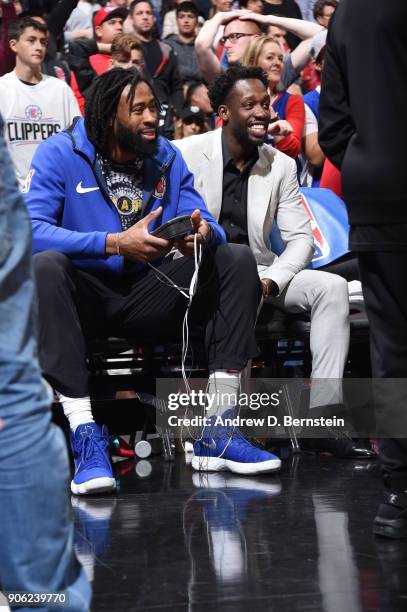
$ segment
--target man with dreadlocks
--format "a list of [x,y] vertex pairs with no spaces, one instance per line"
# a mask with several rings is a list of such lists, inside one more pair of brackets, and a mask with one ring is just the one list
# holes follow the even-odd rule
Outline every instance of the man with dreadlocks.
[[[187,303],[177,290],[159,280],[162,272],[180,287],[189,287],[195,267],[192,257],[165,257],[174,246],[173,242],[155,237],[150,232],[160,224],[180,215],[191,216],[191,234],[176,244],[183,255],[194,254],[194,233],[205,247],[199,273],[198,289],[192,301],[191,321],[201,320],[205,326],[205,339],[212,384],[225,379],[229,388],[238,390],[240,373],[256,351],[254,327],[261,290],[254,259],[247,245],[227,245],[222,228],[216,223],[193,186],[193,180],[179,151],[163,137],[157,137],[158,104],[150,83],[134,69],[125,70],[117,68],[99,77],[87,102],[84,119],[78,118],[69,129],[49,139],[37,149],[27,181],[27,201],[33,228],[34,263],[38,289],[40,326],[39,353],[43,374],[57,391],[71,429],[71,442],[76,470],[70,487],[74,494],[84,494],[112,490],[115,485],[108,456],[108,432],[93,421],[89,395],[86,362],[86,345],[89,338],[102,335],[128,336],[161,340],[174,330],[180,335]],[[244,470],[249,473],[279,469],[280,459],[253,447],[240,437],[235,442],[224,434],[208,444],[218,469]],[[208,464],[202,468],[215,469]]]

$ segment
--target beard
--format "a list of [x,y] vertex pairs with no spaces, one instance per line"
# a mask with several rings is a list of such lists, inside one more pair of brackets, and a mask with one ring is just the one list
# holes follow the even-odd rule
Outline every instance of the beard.
[[129,153],[136,153],[145,156],[152,156],[156,154],[158,150],[158,137],[151,141],[144,140],[139,130],[132,131],[118,120],[117,119],[115,135],[116,140],[121,149]]

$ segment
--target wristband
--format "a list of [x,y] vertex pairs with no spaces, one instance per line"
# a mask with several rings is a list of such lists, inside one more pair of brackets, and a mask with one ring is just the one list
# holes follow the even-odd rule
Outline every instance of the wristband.
[[115,236],[116,251],[116,255],[120,256],[121,255],[120,251],[120,247],[119,238],[120,233],[116,233]]

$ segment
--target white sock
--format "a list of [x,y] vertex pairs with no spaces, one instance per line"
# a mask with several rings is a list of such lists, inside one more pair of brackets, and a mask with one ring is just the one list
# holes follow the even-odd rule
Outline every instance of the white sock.
[[70,398],[58,393],[59,400],[62,405],[64,413],[69,422],[70,428],[74,432],[79,425],[85,424],[91,422],[95,422],[91,410],[90,396],[86,396],[81,398]]
[[240,387],[241,373],[242,372],[223,370],[210,371],[208,383],[208,389],[207,394],[216,396],[216,399],[206,413],[207,418],[214,415],[220,415],[228,409],[236,406]]

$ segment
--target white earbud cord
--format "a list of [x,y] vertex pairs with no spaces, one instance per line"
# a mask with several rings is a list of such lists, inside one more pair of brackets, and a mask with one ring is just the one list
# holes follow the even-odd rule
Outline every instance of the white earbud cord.
[[[193,298],[196,292],[197,288],[199,268],[202,260],[202,245],[197,242],[198,234],[194,234],[194,257],[195,267],[189,288],[181,287],[176,284],[163,272],[148,262],[148,266],[154,270],[157,280],[167,286],[175,289],[181,293],[184,297],[188,299],[188,303],[183,321],[182,332],[182,352],[181,371],[186,394],[191,395],[191,390],[189,382],[189,378],[186,371],[186,360],[188,356],[190,339],[188,321],[189,313]],[[181,431],[181,442],[184,449],[183,438],[183,425]],[[195,438],[191,433],[188,426],[188,433],[191,438],[195,440]],[[188,407],[186,407],[184,417],[186,419]]]

